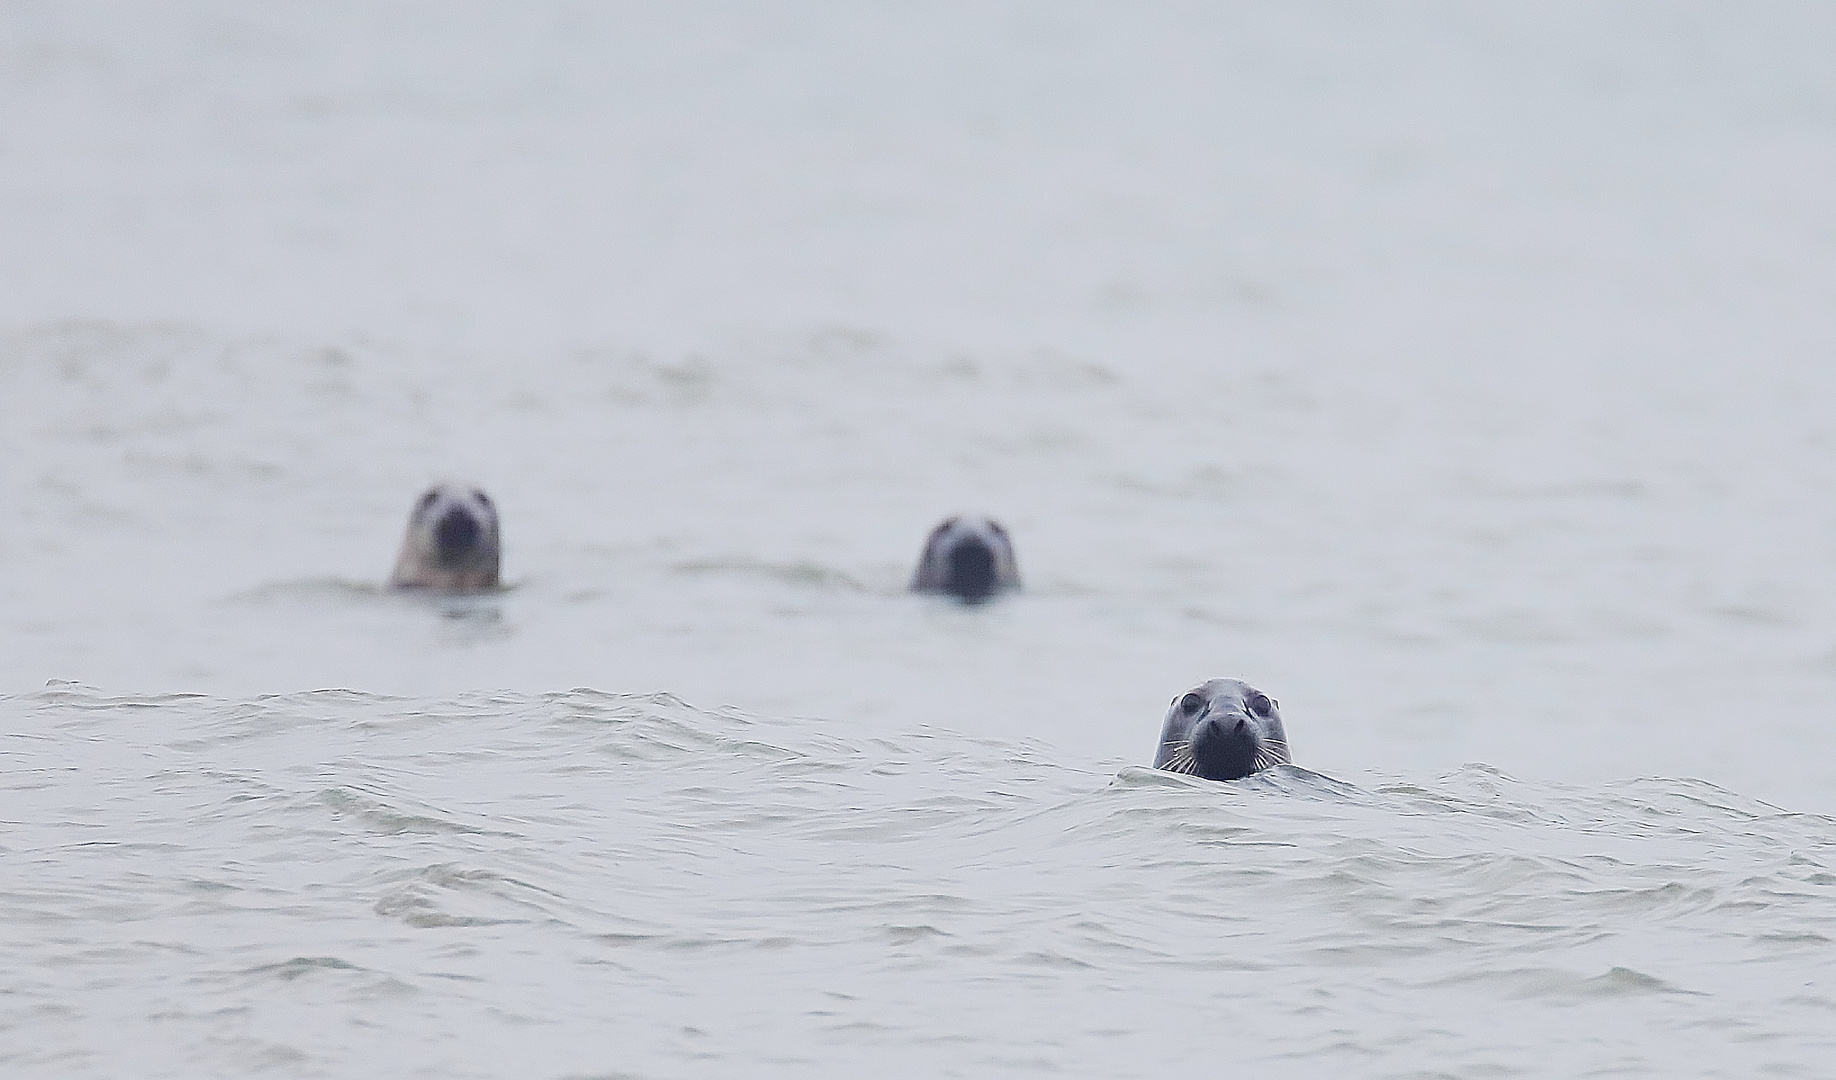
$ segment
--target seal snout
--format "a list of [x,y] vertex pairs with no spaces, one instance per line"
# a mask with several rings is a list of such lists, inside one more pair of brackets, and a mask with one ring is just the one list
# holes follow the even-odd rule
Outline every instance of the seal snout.
[[1245,713],[1237,709],[1214,709],[1193,726],[1190,742],[1192,754],[1201,767],[1201,775],[1219,779],[1236,779],[1251,773],[1260,748],[1258,733]]
[[476,519],[463,507],[455,505],[446,511],[438,520],[433,530],[438,554],[443,563],[455,561],[472,551],[478,544],[482,531]]
[[996,591],[998,580],[996,555],[990,547],[980,536],[968,536],[957,543],[948,554],[949,573],[946,590],[970,601],[984,599]]

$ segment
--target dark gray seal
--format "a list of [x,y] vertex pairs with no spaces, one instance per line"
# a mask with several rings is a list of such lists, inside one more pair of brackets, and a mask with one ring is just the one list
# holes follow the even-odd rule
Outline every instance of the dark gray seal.
[[1292,762],[1277,701],[1238,679],[1213,679],[1174,699],[1164,722],[1154,768],[1216,780],[1235,780],[1278,764]]
[[1020,582],[1011,540],[1003,526],[989,517],[977,515],[959,515],[947,519],[935,527],[928,537],[910,585],[911,591],[952,595],[971,603],[983,601],[1000,592],[1019,588]]
[[497,512],[489,497],[479,488],[438,482],[425,490],[413,508],[398,558],[390,578],[392,588],[424,588],[455,592],[487,590],[498,586],[500,569],[500,530]]

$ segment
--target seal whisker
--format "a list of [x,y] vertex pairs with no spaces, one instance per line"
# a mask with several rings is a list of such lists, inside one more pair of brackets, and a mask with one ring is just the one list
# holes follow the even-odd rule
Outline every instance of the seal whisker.
[[1160,766],[1163,770],[1197,776],[1197,763],[1191,752],[1189,741],[1172,740],[1164,745],[1177,747]]
[[1257,760],[1260,764],[1259,767],[1267,767],[1274,764],[1289,763],[1291,758],[1287,744],[1283,740],[1267,739],[1258,751]]

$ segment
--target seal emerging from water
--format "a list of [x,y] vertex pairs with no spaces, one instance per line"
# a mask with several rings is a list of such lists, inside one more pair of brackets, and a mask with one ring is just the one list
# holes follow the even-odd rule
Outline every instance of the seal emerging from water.
[[1174,699],[1164,722],[1154,768],[1216,780],[1237,780],[1272,766],[1292,761],[1276,700],[1237,679],[1213,679]]
[[988,599],[999,592],[1019,588],[1020,582],[1011,540],[1003,526],[989,517],[977,515],[959,515],[947,519],[935,527],[928,537],[910,586],[911,591],[953,595],[971,603]]
[[413,587],[452,591],[475,591],[496,588],[500,579],[500,536],[497,512],[489,497],[479,488],[438,482],[424,492],[413,508],[399,556],[390,578],[391,587]]

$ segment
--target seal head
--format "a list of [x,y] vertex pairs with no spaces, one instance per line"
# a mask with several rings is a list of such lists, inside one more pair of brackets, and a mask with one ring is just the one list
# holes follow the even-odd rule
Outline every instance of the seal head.
[[1011,540],[1005,528],[991,518],[979,515],[959,515],[947,519],[935,527],[929,535],[910,585],[911,591],[952,595],[970,603],[987,600],[999,592],[1019,588],[1020,582]]
[[1213,679],[1174,699],[1164,722],[1154,768],[1216,780],[1236,780],[1291,759],[1277,701],[1238,679]]
[[480,488],[439,482],[428,488],[415,504],[390,582],[391,586],[425,588],[447,591],[479,591],[498,586],[501,559],[498,516],[493,503]]

